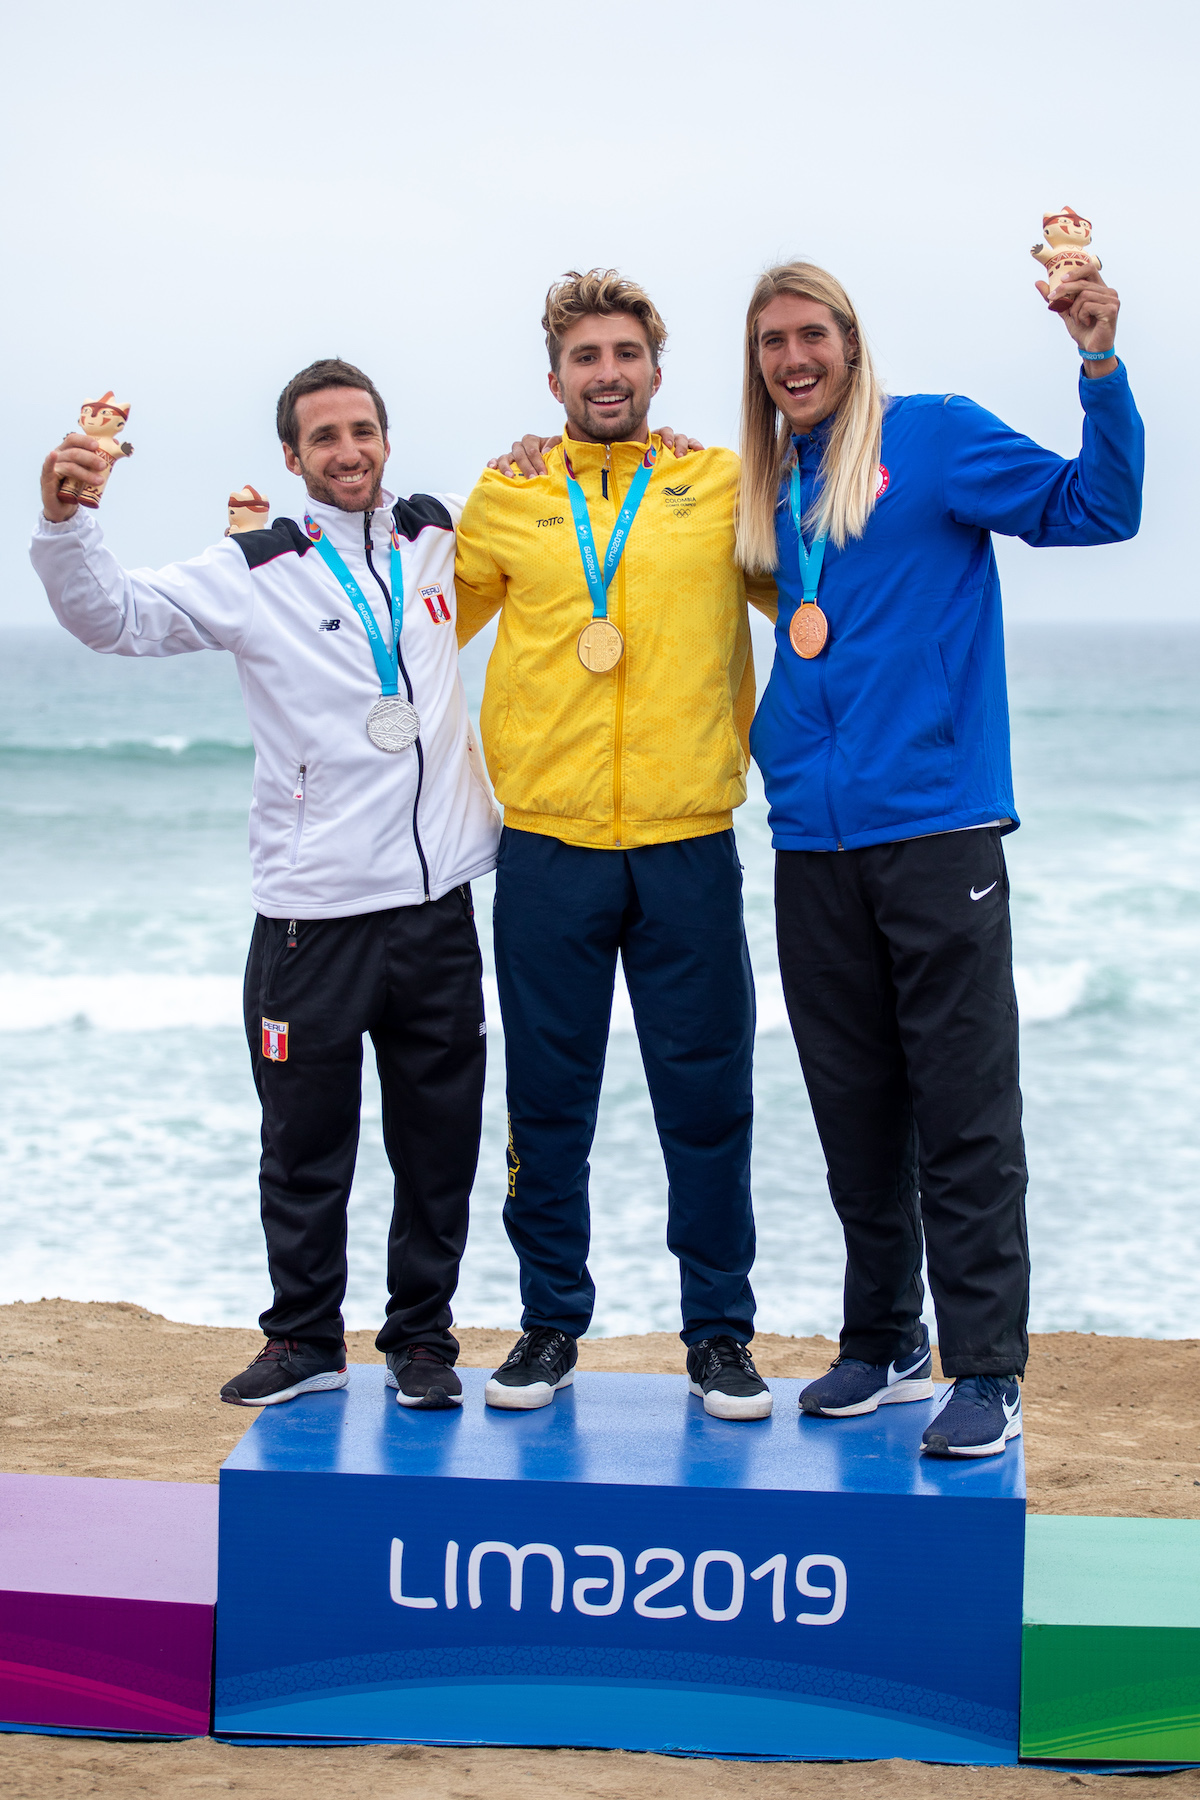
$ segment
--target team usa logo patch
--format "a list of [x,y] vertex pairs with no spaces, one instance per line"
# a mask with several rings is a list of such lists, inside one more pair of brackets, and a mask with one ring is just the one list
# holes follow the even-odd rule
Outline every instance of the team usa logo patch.
[[420,593],[435,624],[451,623],[451,617],[441,585],[435,583],[420,588]]
[[279,1063],[286,1062],[288,1058],[288,1022],[269,1019],[264,1016],[261,1021],[262,1027],[262,1054],[264,1059]]
[[886,467],[880,463],[878,473],[878,483],[875,496],[877,500],[883,497],[890,485],[890,474]]

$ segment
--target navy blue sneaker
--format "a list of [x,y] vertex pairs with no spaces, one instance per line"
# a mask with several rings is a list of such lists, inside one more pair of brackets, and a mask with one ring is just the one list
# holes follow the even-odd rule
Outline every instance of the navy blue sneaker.
[[1008,1441],[1022,1434],[1020,1386],[1015,1376],[983,1376],[958,1377],[943,1406],[923,1435],[922,1443],[925,1454],[946,1457],[985,1457],[1002,1453]]
[[854,1359],[838,1357],[825,1375],[801,1390],[799,1402],[802,1411],[808,1415],[837,1418],[863,1415],[874,1411],[881,1405],[933,1399],[932,1360],[928,1330],[922,1323],[920,1341],[917,1347],[890,1364],[874,1365]]

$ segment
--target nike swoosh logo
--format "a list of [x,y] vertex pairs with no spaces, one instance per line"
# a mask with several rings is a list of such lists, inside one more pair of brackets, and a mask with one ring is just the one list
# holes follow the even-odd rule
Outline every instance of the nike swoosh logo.
[[970,899],[977,902],[991,892],[998,884],[998,880],[983,889],[977,891],[973,886],[970,891]]

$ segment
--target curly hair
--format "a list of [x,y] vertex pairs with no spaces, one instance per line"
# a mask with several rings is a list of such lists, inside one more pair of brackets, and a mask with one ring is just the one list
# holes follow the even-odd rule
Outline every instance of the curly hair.
[[561,358],[562,338],[569,329],[585,317],[596,315],[606,316],[623,313],[635,318],[644,332],[655,368],[667,337],[665,324],[650,298],[638,284],[624,278],[614,269],[593,268],[585,273],[569,271],[549,289],[542,321],[551,367],[557,375]]

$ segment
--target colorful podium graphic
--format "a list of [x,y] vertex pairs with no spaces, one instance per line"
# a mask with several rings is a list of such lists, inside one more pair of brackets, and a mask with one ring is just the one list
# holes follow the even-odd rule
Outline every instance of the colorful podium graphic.
[[209,1731],[214,1607],[217,1583],[217,1489],[211,1485],[165,1483],[0,1473],[0,1719],[9,1730],[15,1725],[78,1731],[193,1736]]
[[776,1381],[773,1419],[742,1425],[710,1419],[679,1377],[585,1373],[547,1409],[522,1416],[483,1407],[484,1371],[465,1371],[463,1409],[429,1414],[399,1408],[378,1367],[354,1367],[349,1388],[265,1410],[222,1469],[215,1730],[252,1737],[618,1747],[774,1758],[913,1758],[996,1765],[1017,1760],[1025,1483],[1019,1443],[1002,1457],[973,1463],[935,1463],[916,1454],[931,1405],[892,1406],[864,1419],[833,1422],[800,1417],[797,1381]]
[[1036,1516],[1028,1520],[1023,1661],[1022,1756],[1033,1759],[1192,1762],[1200,1760],[1200,1521]]

